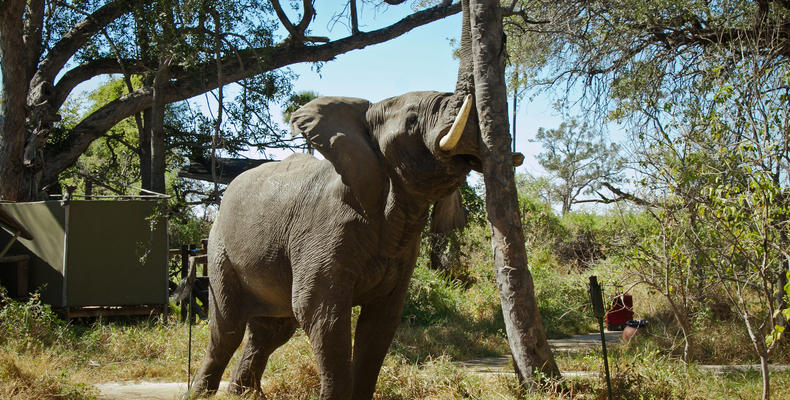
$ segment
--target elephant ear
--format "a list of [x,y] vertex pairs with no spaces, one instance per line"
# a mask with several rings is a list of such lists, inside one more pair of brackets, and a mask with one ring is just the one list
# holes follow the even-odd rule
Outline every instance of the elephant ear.
[[430,233],[448,233],[453,230],[463,228],[466,224],[466,215],[463,209],[460,190],[456,189],[449,195],[435,203],[431,217]]
[[292,114],[290,121],[291,130],[293,134],[299,133],[332,164],[344,184],[350,188],[365,210],[370,212],[383,206],[381,198],[384,171],[377,144],[370,134],[366,117],[366,113],[371,103],[363,99],[344,97],[320,97],[306,104]]

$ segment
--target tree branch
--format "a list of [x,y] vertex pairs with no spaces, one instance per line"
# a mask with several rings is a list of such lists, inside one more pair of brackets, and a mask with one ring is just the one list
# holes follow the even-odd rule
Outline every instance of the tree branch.
[[502,8],[502,14],[503,18],[508,17],[519,16],[523,22],[532,25],[543,25],[548,24],[552,21],[545,19],[534,19],[527,15],[526,11],[522,10],[517,11],[511,7]]
[[312,0],[303,0],[304,15],[301,21],[296,27],[296,29],[299,33],[300,37],[304,37],[304,32],[305,34],[307,28],[312,20],[315,14],[315,10],[312,4]]
[[[333,60],[337,55],[383,42],[399,36],[412,29],[457,13],[461,10],[461,5],[446,3],[414,13],[389,26],[370,32],[362,32],[321,45],[291,46],[285,41],[273,47],[240,50],[237,54],[226,56],[221,59],[223,81],[219,82],[214,78],[218,76],[216,60],[210,60],[198,65],[185,69],[175,65],[171,69],[171,81],[166,84],[164,100],[168,103],[184,100],[214,89],[219,86],[234,82],[289,65],[302,62],[324,62]],[[65,142],[57,145],[58,149],[47,149],[47,165],[41,182],[52,182],[61,171],[73,164],[92,141],[102,136],[104,132],[122,120],[151,106],[152,92],[151,87],[145,87],[109,103],[87,116],[76,126],[72,129]],[[73,75],[87,74],[88,66],[84,72],[75,71]]]
[[135,6],[149,3],[152,0],[114,0],[98,9],[77,24],[56,43],[39,65],[39,69],[35,75],[31,87],[35,87],[42,82],[53,82],[55,77],[65,64],[91,37],[120,16],[133,10]]
[[114,58],[103,58],[94,60],[80,65],[66,72],[59,80],[54,89],[53,104],[56,108],[61,105],[76,86],[99,75],[124,73],[124,67],[129,74],[141,74],[145,72],[149,72],[156,69],[145,65],[140,60],[134,59],[126,59],[122,60],[123,66]]
[[356,4],[356,0],[350,0],[350,7],[351,27],[352,35],[357,33],[359,32],[358,25],[358,20]]
[[303,0],[304,15],[298,25],[293,25],[283,10],[278,0],[271,0],[272,5],[278,18],[289,33],[294,42],[299,43],[304,43],[306,39],[305,34],[307,28],[315,15],[315,11],[311,0]]
[[[615,187],[608,182],[604,182],[600,184],[605,187],[611,191],[618,196],[618,198],[609,200],[608,203],[624,200],[630,201],[636,204],[646,206],[654,206],[651,202],[638,197],[632,194],[624,192],[618,188]],[[606,198],[599,193],[602,198],[606,199]]]
[[291,22],[283,10],[278,0],[271,0],[272,5],[278,18],[282,24],[284,28],[288,31],[290,36],[295,40],[298,40],[299,36],[296,28]]

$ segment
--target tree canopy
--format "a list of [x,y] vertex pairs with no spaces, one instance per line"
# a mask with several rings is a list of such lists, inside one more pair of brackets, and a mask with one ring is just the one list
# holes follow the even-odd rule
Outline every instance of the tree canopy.
[[[299,62],[326,62],[345,52],[389,40],[417,27],[460,11],[460,5],[449,1],[416,11],[393,24],[366,32],[359,30],[354,0],[339,18],[350,19],[350,34],[336,39],[310,36],[310,25],[317,11],[312,1],[305,0],[286,12],[278,1],[241,0],[221,3],[193,0],[144,1],[138,0],[83,0],[71,2],[46,2],[42,0],[4,0],[0,12],[0,67],[3,77],[1,113],[4,117],[0,135],[0,169],[4,170],[0,184],[0,199],[23,200],[37,197],[40,188],[54,182],[62,171],[71,166],[90,144],[122,120],[136,116],[138,129],[160,130],[164,105],[191,98],[233,82],[245,82],[247,102],[242,99],[226,110],[228,115],[244,113],[243,105],[277,96],[287,77],[279,68]],[[105,75],[123,75],[127,81],[127,92],[88,114],[70,128],[61,123],[63,103],[79,84]],[[128,81],[139,76],[141,85],[137,88]],[[288,33],[285,38],[277,32],[280,25]]]
[[579,199],[580,195],[593,193],[604,184],[616,183],[620,181],[624,161],[618,155],[619,146],[614,143],[607,143],[601,133],[585,122],[581,123],[573,117],[570,121],[561,123],[559,127],[554,129],[539,128],[534,140],[541,143],[545,150],[537,155],[538,163],[557,181],[551,188],[552,196],[562,204],[562,214],[568,213],[574,204],[588,201]]
[[559,89],[561,99],[580,107],[601,120],[619,123],[630,142],[635,181],[632,187],[641,197],[619,192],[622,197],[637,201],[660,229],[648,234],[630,255],[637,281],[662,291],[686,337],[686,355],[693,354],[689,315],[705,300],[695,294],[691,303],[683,294],[705,292],[710,296],[725,300],[741,319],[763,368],[763,399],[771,396],[767,364],[790,317],[787,300],[788,244],[790,173],[790,74],[790,2],[781,0],[722,0],[568,1],[552,2],[524,0],[518,3],[507,25],[509,34],[515,38],[509,51],[526,53],[513,60],[521,74],[512,80],[534,87]]

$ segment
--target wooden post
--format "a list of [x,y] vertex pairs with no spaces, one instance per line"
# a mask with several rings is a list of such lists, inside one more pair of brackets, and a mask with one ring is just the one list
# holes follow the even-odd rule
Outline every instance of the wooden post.
[[[189,261],[189,245],[181,245],[181,280],[186,279],[188,275]],[[180,321],[183,322],[187,320],[187,315],[188,303],[182,300],[180,303],[181,310],[180,311]]]
[[559,377],[560,373],[548,344],[534,294],[533,280],[527,266],[525,243],[518,208],[507,116],[507,95],[505,83],[505,44],[502,22],[501,8],[498,0],[471,0],[470,12],[472,53],[476,107],[480,124],[482,157],[488,218],[492,233],[492,246],[498,286],[508,339],[517,373],[522,382],[535,386],[533,372],[539,372],[548,377]]
[[[201,245],[203,250],[203,254],[207,254],[208,248],[208,239],[201,239]],[[203,262],[202,276],[208,276],[208,262]]]

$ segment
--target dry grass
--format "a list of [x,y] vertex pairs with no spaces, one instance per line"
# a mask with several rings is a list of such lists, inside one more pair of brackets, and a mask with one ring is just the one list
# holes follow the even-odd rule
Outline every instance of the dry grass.
[[[454,361],[508,353],[492,266],[484,262],[487,247],[467,248],[467,259],[477,260],[467,271],[468,283],[451,282],[422,266],[417,269],[406,309],[406,320],[398,331],[379,378],[375,400],[432,399],[606,399],[605,384],[601,376],[548,383],[540,390],[523,394],[513,375],[478,375],[458,367]],[[0,313],[0,399],[88,399],[94,394],[87,385],[111,381],[156,381],[185,382],[187,375],[187,326],[175,322],[174,318],[164,324],[154,320],[140,319],[96,321],[87,325],[65,325],[51,317],[47,309],[32,301],[27,304],[8,304]],[[715,376],[702,373],[693,366],[687,368],[678,358],[678,337],[671,321],[663,321],[665,307],[660,298],[642,291],[636,293],[637,318],[651,318],[655,335],[633,346],[612,349],[610,359],[617,398],[668,399],[713,399],[758,398],[760,391],[760,377],[757,372]],[[588,270],[583,274],[553,268],[547,263],[532,266],[545,321],[558,332],[573,333],[590,325],[585,306],[586,275],[595,274],[607,280],[617,272],[612,268]],[[300,330],[294,338],[272,355],[262,385],[268,399],[314,399],[318,397],[319,385],[315,362],[308,340]],[[737,321],[720,321],[714,324],[700,325],[700,346],[707,355],[706,361],[752,362],[751,348]],[[600,371],[602,364],[597,349],[572,353],[555,353],[563,371]],[[202,323],[193,327],[192,373],[200,366],[208,338],[208,326]],[[790,398],[790,373],[772,374],[773,399]],[[236,362],[237,354],[224,374],[227,380]],[[238,399],[222,393],[220,399]]]
[[[97,323],[88,327],[71,329],[84,331],[75,335],[75,342],[57,343],[47,348],[5,346],[0,351],[0,399],[32,399],[46,398],[88,399],[94,394],[87,385],[104,381],[143,380],[184,381],[186,376],[186,326],[145,321],[132,321],[124,323]],[[549,384],[542,390],[532,393],[521,393],[513,375],[478,375],[459,368],[448,355],[437,354],[414,361],[400,353],[397,344],[390,353],[381,372],[375,399],[380,400],[423,399],[605,399],[605,387],[603,379],[596,377]],[[705,374],[692,367],[687,368],[677,358],[664,355],[654,350],[655,343],[647,341],[635,347],[612,349],[611,360],[614,386],[619,398],[668,399],[713,399],[754,398],[760,393],[760,378],[758,373],[744,373],[719,376]],[[273,354],[264,377],[263,387],[268,399],[314,399],[318,396],[319,385],[314,358],[304,333],[298,332],[292,340]],[[596,350],[573,353],[558,353],[558,361],[562,370],[579,370],[600,371],[602,363]],[[194,369],[198,367],[207,338],[207,326],[198,324],[194,329]],[[790,398],[790,373],[772,375],[774,398]],[[234,395],[220,395],[219,399],[235,399]],[[418,327],[409,327],[413,335],[418,336]],[[236,363],[232,361],[225,378]]]
[[33,358],[19,357],[0,349],[0,399],[32,400],[47,399],[59,399],[76,400],[89,399],[95,397],[95,390],[91,387],[68,375],[68,370],[63,369],[61,364],[45,355]]

